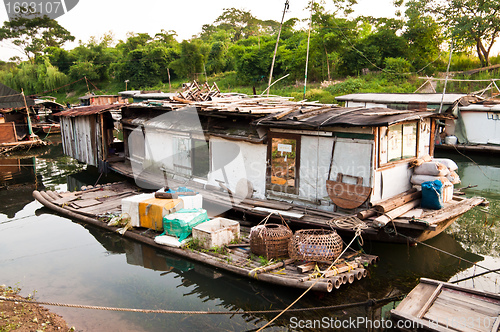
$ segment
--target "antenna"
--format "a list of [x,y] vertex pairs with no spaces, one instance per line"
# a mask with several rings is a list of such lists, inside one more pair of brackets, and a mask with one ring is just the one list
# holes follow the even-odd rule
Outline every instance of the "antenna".
[[312,1],[311,2],[311,11],[309,28],[308,35],[307,47],[306,58],[305,75],[304,88],[303,99],[305,99],[307,82],[308,66],[309,50],[310,42],[310,38],[312,23],[313,8],[314,4],[314,0]]
[[267,91],[267,96],[269,96],[269,90],[270,90],[273,73],[273,70],[279,42],[281,32],[285,14],[287,12],[285,11],[289,9],[289,0],[286,0],[284,7],[282,18],[278,34],[274,52],[271,69],[269,79]]

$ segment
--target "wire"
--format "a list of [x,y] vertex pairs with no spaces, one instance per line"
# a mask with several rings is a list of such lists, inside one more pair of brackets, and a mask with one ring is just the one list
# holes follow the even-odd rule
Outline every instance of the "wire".
[[489,270],[478,274],[460,279],[453,281],[450,282],[452,283],[457,283],[471,279],[491,273],[495,273],[499,271],[500,271],[500,268],[493,270]]
[[468,156],[459,151],[456,145],[452,145],[456,151],[458,153],[463,156],[469,160],[475,165],[476,165],[483,174],[487,179],[493,182],[499,182],[500,180],[490,178],[490,177],[486,175],[486,174],[483,170],[479,164],[478,164],[472,159]]
[[464,258],[448,252],[439,248],[430,245],[400,233],[397,234],[401,236],[416,243],[423,245],[440,252],[463,261],[486,270],[492,273],[495,273],[500,275],[500,270],[492,270]]

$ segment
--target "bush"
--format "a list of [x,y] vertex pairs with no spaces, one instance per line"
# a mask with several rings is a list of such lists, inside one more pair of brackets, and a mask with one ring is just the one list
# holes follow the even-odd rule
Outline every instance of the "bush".
[[342,83],[338,83],[327,87],[326,90],[333,95],[336,96],[355,93],[360,92],[361,89],[366,85],[366,81],[364,79],[360,78],[349,78]]
[[403,58],[399,57],[397,58],[387,58],[384,60],[385,68],[384,75],[388,80],[395,81],[399,81],[407,78],[412,70],[412,67],[409,61]]

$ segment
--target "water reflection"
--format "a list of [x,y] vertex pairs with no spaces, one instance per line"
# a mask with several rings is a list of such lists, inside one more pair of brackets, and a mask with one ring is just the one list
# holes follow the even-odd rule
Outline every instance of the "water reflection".
[[[6,164],[5,176],[17,180],[9,180],[8,189],[0,190],[2,209],[0,216],[0,267],[3,275],[0,282],[14,286],[19,283],[25,295],[36,288],[38,299],[56,302],[153,309],[229,311],[263,310],[284,308],[302,294],[302,290],[288,289],[233,275],[202,264],[183,259],[93,227],[58,216],[31,199],[31,191],[38,186],[44,186],[52,190],[73,190],[89,184],[115,182],[119,177],[101,175],[93,168],[87,167],[61,155],[61,146],[53,146],[42,155],[19,158],[17,162]],[[422,276],[446,281],[482,271],[466,261],[477,262],[491,268],[499,265],[496,218],[474,209],[458,220],[452,228],[426,243],[462,258],[458,259],[423,245],[411,246],[376,243],[365,243],[364,251],[380,256],[380,263],[370,270],[370,275],[361,281],[328,294],[308,293],[292,308],[305,308],[346,304],[408,293]],[[252,314],[227,316],[172,315],[108,312],[51,307],[79,330],[148,331],[208,329],[221,330],[252,330],[271,319],[277,314]],[[271,330],[289,328],[293,317],[300,319],[320,319],[324,317],[343,319],[360,317],[381,318],[393,305],[381,305],[373,307],[363,306],[340,310],[325,310],[285,313]],[[500,190],[491,191],[489,212],[499,214],[499,200],[495,198]],[[496,278],[492,276],[475,281],[474,286],[489,285],[498,292]],[[467,160],[459,161],[464,185],[468,185]],[[487,187],[467,190],[468,195],[473,190],[488,191]],[[495,173],[498,166],[488,164]],[[17,204],[13,208],[8,202]]]

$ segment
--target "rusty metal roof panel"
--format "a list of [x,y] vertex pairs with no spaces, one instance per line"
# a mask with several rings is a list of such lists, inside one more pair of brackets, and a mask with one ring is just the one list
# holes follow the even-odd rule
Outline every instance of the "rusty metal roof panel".
[[54,114],[55,116],[72,117],[86,116],[96,114],[98,114],[112,110],[123,108],[124,104],[117,104],[115,105],[99,105],[89,106],[77,107],[73,108]]
[[275,114],[267,116],[255,122],[256,125],[271,127],[302,128],[322,128],[334,126],[369,126],[373,127],[386,126],[407,121],[420,119],[436,115],[436,113],[428,111],[408,110],[396,110],[385,108],[354,108],[333,107],[314,112],[306,113],[301,113],[301,109],[281,117]]

